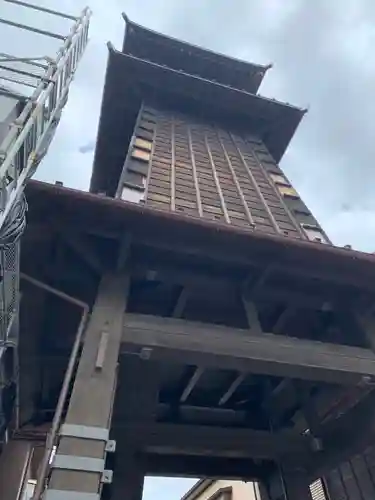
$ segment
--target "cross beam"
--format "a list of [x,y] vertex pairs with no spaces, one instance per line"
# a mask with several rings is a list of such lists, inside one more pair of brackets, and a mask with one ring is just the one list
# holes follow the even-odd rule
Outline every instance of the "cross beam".
[[375,378],[375,354],[368,349],[319,342],[265,333],[256,336],[250,331],[168,318],[129,314],[125,318],[122,340],[122,352],[146,353],[151,359],[199,366],[203,368],[216,368],[236,370],[245,372],[341,384],[356,385],[366,377]]
[[[214,479],[220,479],[224,477],[227,479],[242,480],[257,480],[266,475],[272,470],[273,462],[261,462],[249,460],[248,458],[242,459],[219,458],[213,457],[169,455],[151,454],[145,454],[142,457],[146,474],[159,476],[190,477],[208,477]],[[121,454],[117,460],[119,470],[121,466]]]
[[245,458],[252,459],[275,460],[281,456],[303,456],[305,460],[310,452],[309,439],[291,430],[285,430],[275,433],[260,430],[192,425],[159,423],[135,424],[116,422],[112,429],[120,447],[123,442],[129,448],[136,449],[143,453],[158,455],[201,456],[234,459],[241,459]]

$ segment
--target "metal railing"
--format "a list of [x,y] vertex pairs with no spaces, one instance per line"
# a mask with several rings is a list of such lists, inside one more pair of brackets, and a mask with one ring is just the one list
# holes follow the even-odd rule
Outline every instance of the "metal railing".
[[[16,20],[0,18],[0,24],[20,31],[15,35],[18,39],[21,31],[51,38],[60,41],[60,47],[54,57],[46,56],[26,57],[22,54],[9,54],[0,46],[0,95],[18,102],[16,116],[10,124],[5,135],[0,140],[0,387],[0,424],[2,415],[2,387],[7,377],[3,376],[3,356],[9,347],[13,348],[15,357],[18,361],[18,322],[20,298],[19,287],[20,267],[19,269],[20,236],[25,226],[24,220],[25,210],[24,189],[28,180],[35,172],[40,162],[47,152],[60,120],[61,113],[67,101],[69,88],[88,41],[88,32],[91,13],[88,8],[84,9],[80,16],[76,17],[19,0],[0,0],[0,3],[12,4],[12,8],[27,9],[66,20],[72,25],[67,36],[21,23],[17,15]],[[61,423],[56,419],[60,412],[56,411],[54,428],[50,438],[52,444],[56,439],[57,426]],[[18,362],[15,362],[14,373],[10,378],[18,388]],[[47,471],[46,465],[39,484],[45,483]],[[66,393],[59,403],[61,408],[66,398]],[[30,96],[24,89],[31,89]],[[66,375],[69,382],[72,374]]]
[[[67,100],[69,87],[74,75],[81,57],[87,45],[89,24],[91,13],[87,7],[78,18],[16,0],[2,0],[17,5],[57,16],[75,20],[70,32],[67,37],[9,20],[0,18],[0,23],[39,34],[64,40],[62,46],[53,60],[49,59],[46,64],[41,64],[35,60],[28,60],[29,64],[43,70],[41,74],[12,67],[9,63],[27,60],[24,58],[2,54],[0,61],[0,69],[6,63],[7,71],[16,75],[29,76],[35,78],[37,82],[34,92],[28,99],[20,115],[11,125],[8,133],[0,146],[0,229],[10,211],[23,192],[26,182],[34,173],[40,161],[46,152],[57,127],[63,108]],[[25,85],[32,84],[0,73],[0,85],[2,80]]]

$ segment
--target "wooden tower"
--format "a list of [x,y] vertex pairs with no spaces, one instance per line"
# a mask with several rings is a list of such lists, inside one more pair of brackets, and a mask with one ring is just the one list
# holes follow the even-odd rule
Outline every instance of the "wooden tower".
[[[17,424],[3,455],[15,444],[44,450],[43,431],[51,432],[38,475],[37,497],[47,484],[45,500],[97,500],[101,498],[141,500],[144,474],[258,480],[263,499],[310,500],[312,484],[319,478],[332,499],[371,500],[375,494],[374,409],[375,346],[373,310],[375,291],[375,256],[333,246],[278,165],[305,111],[261,96],[257,93],[267,67],[238,61],[152,32],[127,20],[123,51],[110,48],[90,193],[34,182],[28,187],[29,215],[22,253],[22,291],[20,367],[20,389]],[[49,465],[51,448],[57,452]]]

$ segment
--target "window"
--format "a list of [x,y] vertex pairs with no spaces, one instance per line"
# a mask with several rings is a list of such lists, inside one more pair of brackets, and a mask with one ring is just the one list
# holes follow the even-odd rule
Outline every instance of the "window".
[[150,160],[151,156],[149,152],[147,152],[135,147],[132,152],[132,157],[139,160],[147,162]]
[[276,173],[270,173],[270,176],[272,180],[275,184],[280,184],[286,186],[290,186],[289,182],[288,181],[282,174]]
[[308,239],[311,241],[327,244],[328,242],[321,229],[317,227],[313,226],[309,226],[302,223],[302,227]]
[[140,203],[143,199],[144,201],[144,192],[140,191],[136,189],[133,189],[127,186],[124,186],[121,193],[121,199],[125,201],[129,201],[135,203]]
[[152,142],[149,140],[143,139],[139,137],[136,137],[135,140],[135,144],[134,142],[135,147],[139,148],[146,151],[151,151],[152,147]]
[[149,166],[147,162],[132,158],[127,161],[126,165],[127,171],[131,172],[131,173],[140,175],[146,177],[148,174]]
[[278,189],[281,194],[286,197],[297,198],[299,198],[298,194],[294,188],[290,186],[278,185]]

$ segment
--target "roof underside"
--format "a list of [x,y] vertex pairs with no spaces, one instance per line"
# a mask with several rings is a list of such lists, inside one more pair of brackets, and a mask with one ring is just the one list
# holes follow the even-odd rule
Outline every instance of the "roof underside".
[[179,71],[126,54],[117,51],[110,47],[93,170],[90,188],[93,192],[103,191],[110,195],[115,192],[125,159],[130,139],[132,135],[137,114],[143,100],[153,100],[183,112],[189,112],[209,120],[213,120],[226,126],[253,133],[262,139],[271,154],[277,162],[281,159],[304,113],[301,109],[274,100],[268,99]]
[[[230,323],[231,328],[242,328],[246,320],[238,298],[238,292],[249,278],[252,291],[260,276],[267,275],[255,299],[261,322],[279,320],[284,308],[296,296],[310,307],[296,306],[296,314],[275,334],[322,340],[327,316],[320,308],[327,295],[354,305],[358,302],[373,304],[375,289],[375,256],[308,242],[261,234],[172,213],[167,213],[97,195],[32,181],[26,190],[29,204],[28,225],[23,241],[22,271],[88,303],[93,304],[100,274],[113,268],[118,255],[118,246],[125,234],[131,237],[128,258],[131,280],[128,314],[150,314],[165,318],[170,316],[181,294],[181,285],[193,290],[185,305],[183,318],[189,321],[224,324]],[[46,397],[39,404],[40,419],[45,412],[52,415],[74,336],[79,310],[72,314],[71,307],[49,294],[43,294],[22,279],[21,360],[22,388],[33,376],[36,389],[43,390]],[[237,388],[237,393],[220,404],[238,373],[224,369],[206,369],[195,385],[187,400],[181,403],[181,417],[187,425],[200,425],[263,428],[266,422],[258,409],[265,400],[263,376],[246,377]],[[185,366],[185,359],[163,364],[157,412],[158,422],[165,422],[170,416],[170,409],[186,390],[196,366]],[[292,391],[285,391],[276,396],[277,417],[281,426],[287,426],[298,409]],[[127,357],[121,364],[120,377],[123,381],[128,370],[136,361],[132,355],[124,353]],[[337,387],[318,383],[315,389],[333,396],[336,405]],[[22,422],[26,422],[25,401],[33,392],[22,391]],[[273,387],[286,386],[276,377],[266,377]],[[330,419],[344,409],[337,404],[332,411],[330,395]],[[363,341],[350,326],[350,336],[357,342]],[[121,424],[121,406],[116,414],[116,422]],[[31,361],[36,364],[34,376],[28,365]],[[207,473],[200,473],[194,477],[213,477]],[[141,361],[140,372],[145,373],[145,366]],[[43,376],[39,376],[39,366],[43,366]],[[353,387],[356,395],[363,390]],[[345,390],[344,406],[348,399]]]
[[122,49],[124,53],[178,70],[182,70],[186,73],[196,75],[253,93],[257,92],[267,70],[270,66],[255,64],[229,57],[164,35],[131,22],[124,14],[125,20],[127,24]]
[[[295,274],[318,277],[328,284],[330,281],[368,291],[375,292],[375,255],[302,240],[267,234],[180,214],[152,209],[136,204],[33,180],[28,186],[27,193],[30,206],[33,205],[33,212],[45,214],[45,206],[51,207],[51,224],[58,214],[64,213],[65,220],[71,220],[77,228],[95,227],[97,231],[121,236],[125,229],[158,241],[164,236],[172,244],[187,244],[191,242],[201,248],[202,253],[204,248],[216,249],[219,253],[225,248],[225,261],[234,261],[238,263],[255,262],[266,267],[272,263],[273,267],[290,268]],[[207,249],[207,255],[211,255],[211,251]]]

